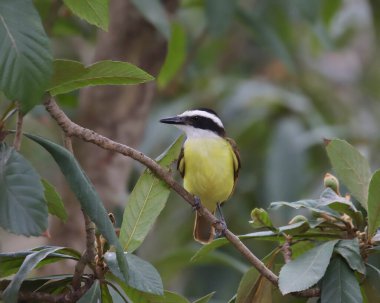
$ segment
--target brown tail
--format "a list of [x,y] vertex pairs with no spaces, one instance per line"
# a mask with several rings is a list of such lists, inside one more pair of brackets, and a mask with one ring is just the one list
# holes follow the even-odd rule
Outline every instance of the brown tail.
[[214,227],[202,216],[198,215],[196,212],[196,216],[193,236],[194,234],[194,239],[198,242],[204,244],[206,244],[210,242],[214,239],[215,233]]

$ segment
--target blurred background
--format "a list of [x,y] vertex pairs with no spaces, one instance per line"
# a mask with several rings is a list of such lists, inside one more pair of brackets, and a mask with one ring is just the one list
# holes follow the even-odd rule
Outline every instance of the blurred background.
[[[79,60],[85,64],[106,59],[127,61],[135,64],[159,79],[155,82],[136,86],[91,88],[62,96],[57,100],[73,120],[106,136],[139,149],[154,159],[180,134],[176,129],[157,123],[160,118],[177,114],[189,108],[208,107],[217,111],[223,120],[229,136],[235,139],[240,149],[242,168],[235,193],[224,207],[224,214],[229,228],[238,235],[253,231],[248,223],[251,210],[256,207],[266,208],[272,201],[292,201],[320,196],[324,173],[332,172],[323,145],[323,138],[340,137],[355,145],[369,160],[374,171],[380,166],[379,120],[380,116],[380,2],[376,0],[182,0],[142,1],[136,6],[126,0],[110,0],[110,27],[108,32],[103,32],[72,15],[60,0],[34,0],[46,30],[50,36],[55,57]],[[200,246],[192,237],[194,215],[190,207],[173,193],[151,232],[137,253],[154,264],[163,277],[165,288],[179,292],[193,299],[215,290],[214,303],[225,302],[235,294],[241,276],[250,267],[231,246],[223,248],[196,263],[190,263],[190,258]],[[131,161],[81,142],[74,142],[75,154],[102,197],[106,206],[120,221],[128,196],[143,168]],[[83,249],[84,239],[83,220],[77,203],[68,191],[57,168],[49,156],[32,143],[23,140],[22,151],[44,177],[56,185],[64,198],[71,217],[66,224],[51,219],[50,230],[51,238],[25,239],[0,231],[0,252],[32,247],[45,242]],[[62,142],[61,133],[42,107],[36,107],[26,118],[25,130]],[[258,257],[264,257],[274,246],[264,241],[250,241],[246,243]],[[279,225],[287,222],[292,213],[272,213],[273,221]],[[168,41],[168,25],[172,33]]]

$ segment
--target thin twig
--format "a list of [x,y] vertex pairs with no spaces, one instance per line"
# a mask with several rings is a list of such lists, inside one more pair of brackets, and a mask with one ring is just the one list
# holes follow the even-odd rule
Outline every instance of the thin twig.
[[[113,151],[134,159],[142,164],[152,171],[155,175],[163,181],[192,206],[195,206],[194,196],[188,192],[178,183],[173,178],[170,171],[160,166],[157,162],[143,154],[143,153],[132,148],[109,139],[89,129],[84,128],[71,121],[55,102],[52,97],[44,102],[45,108],[62,129],[67,135],[77,137],[83,140],[97,145],[107,150]],[[230,231],[207,209],[201,205],[198,211],[206,220],[213,224],[217,232],[223,233],[229,241],[261,274],[278,287],[278,277],[269,269],[265,266],[263,262],[254,255],[240,240],[235,234]],[[302,297],[305,293],[308,296],[317,296],[319,293],[319,289],[313,289],[300,292],[294,294]]]
[[[72,284],[74,290],[78,290],[81,286],[81,278],[85,269],[86,265],[89,265],[92,270],[97,277],[98,273],[95,264],[95,257],[96,253],[95,242],[95,225],[90,219],[88,215],[82,210],[85,223],[86,239],[86,249],[77,263],[75,267]],[[73,150],[71,136],[64,132],[64,147],[68,150],[73,154]]]
[[13,147],[18,151],[20,150],[21,145],[22,133],[23,119],[23,115],[20,109],[19,104],[18,106],[17,118],[16,127],[16,131],[13,143]]
[[285,236],[285,242],[282,246],[281,248],[283,255],[285,263],[289,263],[292,259],[292,252],[291,248],[292,238],[291,236]]

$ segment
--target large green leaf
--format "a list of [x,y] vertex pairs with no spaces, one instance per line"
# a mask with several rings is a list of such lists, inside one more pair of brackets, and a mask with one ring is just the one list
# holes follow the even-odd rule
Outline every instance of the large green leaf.
[[366,210],[367,208],[368,191],[371,175],[370,168],[367,160],[350,144],[343,140],[333,139],[327,143],[326,148],[328,156],[334,169],[339,177],[347,187],[352,194],[361,204]]
[[124,258],[123,250],[116,235],[115,231],[102,202],[99,196],[88,178],[83,171],[73,155],[66,149],[46,139],[35,135],[24,134],[29,138],[39,144],[49,152],[60,168],[71,189],[80,203],[83,210],[95,224],[100,233],[105,237],[110,245],[116,247],[116,251],[119,267],[125,279],[128,280],[127,265]]
[[177,73],[180,69],[186,57],[186,34],[183,28],[180,23],[173,22],[171,26],[171,37],[168,44],[168,49],[164,64],[163,65],[157,78],[157,82],[160,88],[164,87],[175,77]]
[[309,199],[311,200],[303,200],[292,202],[272,202],[269,207],[269,209],[277,209],[284,206],[289,207],[296,209],[306,208],[313,212],[313,213],[320,214],[320,213],[327,214],[334,217],[340,217],[339,213],[326,206],[321,203],[319,199],[317,200],[313,200]]
[[45,33],[39,16],[33,5],[33,2],[29,0],[2,0],[0,3],[0,88],[9,99],[20,101],[23,111],[26,112],[39,102],[47,86],[52,74],[52,56],[48,38]]
[[362,287],[363,293],[367,300],[366,302],[370,303],[375,302],[380,302],[380,287],[379,289],[380,281],[380,270],[374,266],[369,264],[366,264],[366,276],[364,282],[362,283]]
[[371,179],[369,187],[368,200],[368,233],[369,237],[371,237],[375,234],[378,227],[380,227],[380,170],[377,170],[373,175]]
[[[24,261],[26,257],[34,253],[43,249],[52,248],[54,247],[45,246],[47,247],[42,247],[36,248],[32,250],[20,252],[12,253],[4,253],[0,254],[0,278],[9,276],[17,272],[20,267]],[[80,260],[81,254],[73,249],[61,247],[56,247],[57,249],[55,252],[50,254],[40,262],[39,262],[37,266],[38,268],[44,265],[59,261],[65,259]]]
[[47,229],[48,223],[48,211],[39,175],[24,157],[13,148],[8,146],[4,143],[0,143],[0,225],[1,227],[14,233],[29,236],[39,236]]
[[360,253],[360,251],[359,242],[357,238],[354,239],[342,240],[341,239],[335,247],[335,251],[341,255],[346,261],[353,271],[354,270],[355,270],[365,275],[365,265],[362,257]]
[[63,0],[66,6],[68,6],[73,13],[90,23],[99,27],[106,31],[108,30],[109,17],[109,13],[108,0]]
[[58,193],[55,189],[53,185],[50,184],[47,180],[43,179],[41,179],[41,181],[44,187],[44,193],[48,208],[49,213],[56,216],[60,219],[65,222],[67,220],[68,216],[67,212],[64,206],[62,199]]
[[32,269],[36,267],[36,265],[50,254],[60,249],[60,247],[49,247],[33,253],[28,255],[24,260],[16,275],[13,278],[11,282],[7,287],[3,293],[3,298],[5,302],[10,303],[16,303],[21,285],[24,280]]
[[[128,285],[139,291],[151,294],[163,295],[163,287],[161,278],[159,274],[155,268],[149,263],[143,260],[135,255],[128,253],[124,254],[127,264],[128,262],[128,274],[129,276]],[[117,265],[115,253],[109,252],[105,254],[105,260],[108,266],[113,274],[120,279],[122,279],[122,275]]]
[[157,31],[158,30],[168,41],[170,37],[170,25],[169,21],[168,16],[160,0],[130,0],[145,18],[147,20],[156,27]]
[[359,284],[356,278],[354,273],[343,259],[338,257],[332,259],[321,282],[321,303],[362,303],[363,301],[361,293]]
[[105,60],[106,61],[100,61],[86,67],[79,62],[68,60],[54,60],[54,74],[48,90],[53,96],[69,92],[86,86],[107,85],[123,85],[143,83],[154,79],[152,76],[134,65],[126,62]]
[[99,299],[100,301],[101,296],[101,292],[99,280],[95,280],[90,288],[77,302],[80,303],[87,303],[92,302],[97,303]]
[[187,299],[182,296],[178,294],[173,292],[165,291],[163,295],[156,295],[143,292],[137,290],[132,288],[127,285],[115,275],[109,272],[106,275],[107,281],[118,288],[119,295],[126,294],[131,302],[136,303],[190,303]]
[[[147,169],[140,178],[134,188],[130,196],[124,212],[122,225],[120,231],[120,241],[125,251],[132,252],[139,247],[145,238],[156,219],[164,207],[170,193],[170,190],[166,184],[155,176]],[[181,136],[160,156],[158,163],[164,167],[169,167],[178,157],[182,146],[183,136]]]
[[296,259],[284,265],[281,270],[279,276],[279,287],[283,295],[291,292],[302,291],[316,284],[324,275],[336,244],[339,240],[332,240],[318,246],[308,251]]

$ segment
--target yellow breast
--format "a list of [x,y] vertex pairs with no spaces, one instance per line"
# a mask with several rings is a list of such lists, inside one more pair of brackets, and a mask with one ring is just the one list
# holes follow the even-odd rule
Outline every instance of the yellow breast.
[[217,137],[215,138],[193,138],[187,139],[184,145],[184,163],[185,167],[184,186],[186,190],[200,198],[203,205],[212,211],[216,209],[216,203],[225,201],[230,195],[234,186],[234,175],[233,152],[229,143],[222,138]]

